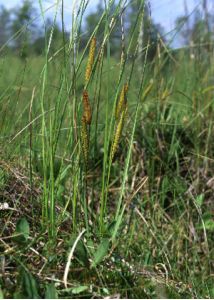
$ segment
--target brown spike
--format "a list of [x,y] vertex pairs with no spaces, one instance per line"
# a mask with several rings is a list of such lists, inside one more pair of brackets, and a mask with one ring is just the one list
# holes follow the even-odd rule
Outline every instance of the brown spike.
[[85,119],[85,121],[89,126],[91,123],[92,115],[90,103],[88,93],[85,89],[83,92],[83,115]]

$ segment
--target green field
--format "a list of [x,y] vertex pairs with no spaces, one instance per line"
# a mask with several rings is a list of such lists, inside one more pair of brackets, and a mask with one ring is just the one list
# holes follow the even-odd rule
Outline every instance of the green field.
[[118,52],[114,54],[111,37],[115,24],[114,20],[120,20],[122,5],[121,1],[112,11],[107,6],[101,18],[105,26],[98,38],[99,22],[83,48],[78,47],[82,35],[76,37],[84,9],[74,20],[76,26],[69,39],[63,39],[58,49],[52,49],[52,36],[47,34],[43,55],[30,55],[24,59],[3,46],[0,53],[0,298],[102,298],[106,297],[133,298],[214,298],[214,242],[213,199],[214,179],[213,175],[214,131],[213,123],[214,101],[214,58],[212,49],[201,46],[173,49],[160,39],[154,58],[150,58],[149,42],[140,49],[140,27],[144,16],[143,1],[124,45],[122,40]]

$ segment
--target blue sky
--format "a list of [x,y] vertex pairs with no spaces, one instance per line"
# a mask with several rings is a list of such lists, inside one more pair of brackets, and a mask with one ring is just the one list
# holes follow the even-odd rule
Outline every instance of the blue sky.
[[[152,17],[154,21],[161,24],[164,28],[166,33],[174,29],[174,25],[176,18],[184,13],[184,0],[150,0],[151,6]],[[66,26],[69,31],[71,21],[70,23],[71,17],[72,3],[75,1],[79,2],[79,0],[64,0],[65,12],[65,16]],[[0,5],[3,5],[9,9],[13,7],[22,3],[22,0],[0,0]],[[195,6],[201,2],[201,0],[186,0],[187,5],[189,13],[194,10]],[[93,11],[96,7],[98,0],[89,0],[89,4],[88,11]],[[56,0],[42,0],[43,5],[47,8],[56,2]],[[209,11],[214,12],[214,0],[208,0]],[[39,0],[34,0],[33,3],[37,4]],[[51,9],[49,13],[51,15]]]

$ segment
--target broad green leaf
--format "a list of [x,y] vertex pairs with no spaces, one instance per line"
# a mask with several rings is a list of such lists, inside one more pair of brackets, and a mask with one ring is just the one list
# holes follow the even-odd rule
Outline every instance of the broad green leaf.
[[23,272],[23,288],[27,297],[33,299],[39,299],[40,297],[38,291],[36,280],[34,279],[33,275],[28,272],[27,273],[24,269]]
[[[88,266],[89,265],[88,254],[85,246],[82,240],[80,240],[77,244],[76,249],[75,247],[75,251],[74,253],[76,257],[84,266]],[[69,245],[72,246],[73,246],[74,243],[77,237],[77,236],[73,235],[71,239]]]
[[28,239],[30,232],[30,230],[28,222],[25,217],[23,217],[17,221],[15,233],[13,235],[13,239],[18,243],[26,243]]
[[210,294],[211,298],[214,298],[214,287],[210,289]]
[[204,194],[201,194],[197,196],[195,200],[198,206],[201,207],[204,201]]
[[109,295],[110,293],[108,289],[106,288],[102,288],[103,293],[106,293],[104,294]]
[[4,299],[4,298],[3,292],[0,285],[0,299]]
[[29,236],[30,231],[29,224],[25,217],[24,217],[20,219],[19,219],[16,225],[16,233],[21,235],[22,236],[27,240]]
[[46,285],[45,295],[45,299],[58,299],[57,291],[55,287],[54,283],[51,283]]
[[199,229],[203,229],[205,227],[206,230],[210,231],[214,231],[214,224],[213,215],[211,213],[207,212],[205,213],[204,213],[202,217],[203,217],[204,224],[201,223],[198,227]]
[[110,223],[107,228],[107,233],[109,236],[110,237],[111,237],[114,231],[115,225],[116,225],[116,221],[114,221]]
[[101,241],[101,242],[96,251],[94,255],[94,257],[91,267],[94,267],[98,265],[103,259],[107,254],[109,249],[110,242],[109,239],[105,238]]
[[82,292],[87,290],[88,288],[88,286],[86,286],[82,285],[84,286],[79,286],[72,289],[72,293],[74,294],[78,294],[82,293]]
[[212,219],[209,219],[205,220],[204,224],[206,229],[207,230],[214,231],[214,221]]

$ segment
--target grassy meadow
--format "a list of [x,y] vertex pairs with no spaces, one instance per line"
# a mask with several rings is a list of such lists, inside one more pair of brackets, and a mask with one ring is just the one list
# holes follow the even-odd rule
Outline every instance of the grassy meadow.
[[136,21],[128,34],[121,29],[120,55],[112,55],[111,35],[125,7],[122,0],[111,10],[111,0],[100,18],[105,25],[101,37],[96,37],[101,23],[96,25],[84,49],[79,51],[81,36],[78,30],[83,17],[85,0],[81,2],[78,12],[73,12],[73,29],[68,40],[64,39],[57,51],[52,51],[52,34],[47,34],[43,55],[23,58],[2,47],[0,54],[0,298],[214,298],[214,207],[213,203],[214,181],[213,173],[214,163],[214,134],[213,113],[214,87],[213,83],[214,69],[214,53],[202,46],[171,49],[160,39],[157,52],[153,59],[149,59],[150,43],[142,46],[139,42],[144,11],[143,0],[138,12]]

